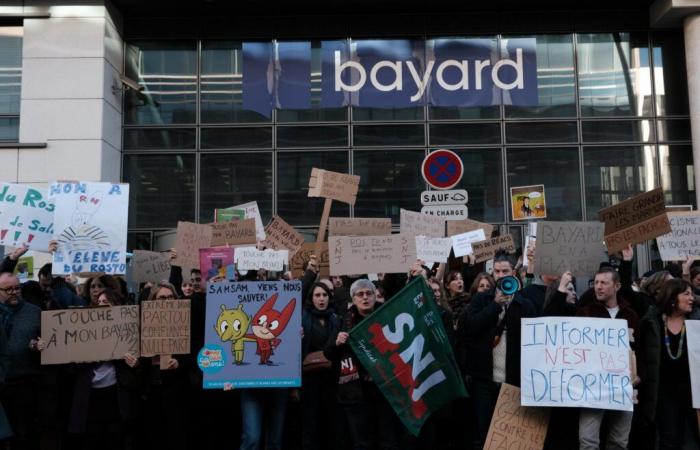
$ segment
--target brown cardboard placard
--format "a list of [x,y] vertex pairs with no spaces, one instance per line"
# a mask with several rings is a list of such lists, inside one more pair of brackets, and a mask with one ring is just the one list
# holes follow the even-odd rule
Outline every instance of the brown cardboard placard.
[[199,267],[199,248],[207,248],[211,246],[213,228],[209,225],[198,224],[189,222],[178,222],[175,248],[177,257],[172,261],[172,265],[182,267]]
[[[472,255],[475,259],[474,263],[478,263],[490,260],[495,257],[496,252],[501,251],[505,251],[509,253],[513,253],[516,251],[515,244],[511,235],[507,234],[508,235],[498,236],[482,241],[472,243]],[[468,257],[467,255],[464,259],[465,263]]]
[[415,235],[408,235],[398,234],[394,235],[374,236],[333,236],[329,238],[330,275],[347,275],[371,273],[405,273],[416,260]]
[[387,218],[349,218],[331,217],[329,220],[329,236],[349,236],[372,235],[384,235],[391,234],[391,219]]
[[299,233],[290,225],[280,217],[275,215],[270,222],[265,228],[266,238],[262,243],[264,247],[276,250],[288,249],[290,258],[299,251],[304,243],[304,237]]
[[400,233],[406,235],[434,237],[445,237],[445,219],[440,217],[430,215],[403,209],[400,209]]
[[666,234],[672,231],[669,219],[666,213],[665,213],[629,227],[605,236],[605,240],[608,253],[620,251],[626,248],[628,244],[637,244],[656,237]]
[[[303,266],[304,262],[309,260],[311,255],[316,255],[319,268],[319,275],[326,278],[329,277],[329,259],[328,242],[319,243],[304,243],[299,251],[292,257],[290,257],[290,268],[293,278],[300,278],[303,274]],[[317,246],[321,249],[317,252]]]
[[132,262],[132,278],[138,282],[150,282],[157,283],[163,280],[169,279],[171,267],[169,252],[157,252],[138,250],[134,250]]
[[189,299],[179,299],[175,300],[149,300],[141,303],[141,345],[141,355],[149,357],[158,355],[189,354],[190,350],[191,318],[191,303]]
[[212,230],[212,235],[210,245],[211,247],[230,245],[238,245],[255,244],[257,240],[256,231],[255,218],[244,219],[226,222],[218,222],[209,224]]
[[520,397],[520,388],[506,383],[502,383],[484,446],[484,450],[510,449],[515,448],[533,450],[539,450],[543,448],[549,422],[550,408],[528,407],[521,406]]
[[666,211],[664,194],[662,188],[658,188],[632,197],[612,206],[601,209],[598,213],[599,221],[605,223],[605,234],[609,235],[649,220],[665,213]]
[[565,222],[539,221],[537,228],[537,241],[534,260],[535,274],[560,275],[569,270],[575,277],[591,276],[596,273],[602,261],[608,261],[603,242],[604,236],[604,225],[599,222]]
[[313,168],[310,175],[308,197],[323,197],[327,199],[331,199],[354,205],[359,187],[360,177],[355,175],[348,174],[329,171],[323,169]]
[[447,221],[447,236],[449,237],[478,229],[483,229],[486,237],[491,238],[493,231],[493,225],[469,219],[462,219],[464,220]]
[[118,360],[121,360],[127,352],[138,358],[139,354],[139,305],[127,305],[122,306],[43,311],[41,318],[41,335],[46,341],[46,347],[41,353],[41,365]]

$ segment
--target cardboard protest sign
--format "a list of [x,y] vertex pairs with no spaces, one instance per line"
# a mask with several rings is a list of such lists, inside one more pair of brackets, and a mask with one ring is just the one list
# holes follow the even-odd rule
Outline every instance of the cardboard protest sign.
[[157,283],[163,280],[168,280],[170,275],[171,266],[169,253],[163,252],[155,252],[139,250],[134,250],[133,254],[132,263],[133,270],[132,275],[133,279],[138,282],[150,282]]
[[445,219],[438,217],[411,211],[410,210],[400,209],[400,233],[407,235],[418,235],[432,237],[445,237]]
[[499,236],[481,241],[471,243],[472,252],[471,252],[475,259],[475,263],[487,261],[494,258],[496,253],[500,251],[505,251],[509,253],[513,253],[516,251],[515,244],[511,235],[507,235]]
[[279,216],[273,216],[272,221],[265,227],[266,239],[261,243],[267,248],[274,250],[288,250],[290,257],[297,253],[296,252],[300,250],[304,242],[304,237],[299,233],[290,225]]
[[440,263],[447,262],[452,249],[452,238],[432,238],[424,236],[415,236],[416,248],[416,258],[428,262],[438,262]]
[[[290,269],[294,278],[300,278],[303,274],[304,263],[310,259],[311,255],[316,255],[317,262],[319,266],[319,275],[322,277],[329,277],[330,274],[328,242],[322,242],[319,248],[317,243],[304,243],[299,251],[291,258],[290,265]],[[317,252],[317,248],[321,250]]]
[[693,210],[693,209],[692,205],[666,205],[666,212],[688,212]]
[[603,224],[596,222],[559,222],[541,221],[538,226],[537,233],[537,245],[535,253],[535,272],[539,274],[560,275],[566,271],[571,271],[573,275],[579,277],[583,276],[590,277],[597,271],[601,262],[608,260],[603,243],[604,231]]
[[178,222],[175,247],[176,251],[176,258],[173,260],[172,265],[183,267],[199,267],[199,249],[204,248],[208,248],[211,244],[213,231],[210,225],[192,223],[190,222]]
[[514,221],[546,218],[546,206],[544,185],[530,185],[532,186],[511,187],[510,192],[512,217]]
[[331,199],[354,205],[359,187],[360,178],[359,176],[329,171],[312,167],[309,183],[308,197],[323,197],[327,199]]
[[31,250],[47,252],[50,241],[54,233],[54,214],[55,206],[53,201],[47,198],[46,193],[27,185],[7,183],[0,183],[0,245],[18,247],[26,243]]
[[257,241],[255,219],[245,219],[232,221],[220,222],[209,224],[212,230],[212,237],[209,245],[214,247],[218,246],[233,245],[255,244]]
[[472,231],[452,236],[451,238],[452,242],[453,250],[455,257],[459,257],[473,253],[472,252],[472,243],[486,240],[483,228]]
[[671,232],[667,234],[657,237],[656,240],[662,261],[685,261],[688,256],[693,256],[695,260],[700,258],[700,212],[677,212],[667,213],[671,227]]
[[234,206],[228,209],[234,209],[243,210],[245,213],[245,219],[255,219],[256,236],[258,241],[263,241],[266,237],[264,227],[261,216],[257,201],[250,202]]
[[522,319],[521,339],[521,405],[529,406],[579,407],[629,411],[633,411],[633,393],[630,366],[630,350],[628,325],[626,320],[582,317],[541,317]]
[[234,257],[234,261],[238,270],[253,270],[264,269],[270,271],[282,271],[286,263],[287,265],[289,258],[289,252],[286,250],[259,250],[254,247],[240,247],[235,249]]
[[543,448],[548,426],[550,409],[544,408],[525,407],[520,405],[520,388],[506,383],[502,383],[483,450],[492,450],[518,448],[518,449],[539,450]]
[[46,348],[41,353],[41,365],[116,360],[122,359],[126,353],[139,357],[139,305],[134,305],[122,306],[44,311],[41,318],[41,336],[46,342]]
[[214,223],[219,223],[245,219],[245,211],[241,209],[229,208],[224,208],[222,209],[215,209],[214,219]]
[[384,235],[391,234],[391,219],[387,218],[351,218],[329,217],[329,236],[349,236],[372,235]]
[[700,321],[694,320],[686,320],[685,322],[687,338],[688,354],[690,373],[692,397],[692,404],[694,409],[700,409]]
[[235,280],[234,253],[234,248],[230,247],[214,247],[199,250],[200,258],[199,266],[203,279],[207,282],[226,280]]
[[346,275],[370,273],[401,273],[406,272],[416,259],[415,237],[411,235],[399,235],[345,237],[343,236],[331,236],[329,240],[330,262],[330,275]]
[[97,182],[53,182],[49,188],[49,195],[55,203],[54,222],[54,239],[58,241],[58,249],[53,255],[53,274],[62,275],[74,273],[93,273],[124,274],[126,270],[126,248],[129,190],[129,185]]
[[[432,413],[457,398],[466,396],[466,391],[434,298],[423,277],[417,277],[394,296],[392,300],[366,318],[351,330],[349,342],[355,354],[389,402],[400,419],[412,434],[418,435],[422,426]],[[356,366],[348,359],[340,362],[341,378],[349,381],[361,377]]]
[[645,241],[671,232],[671,226],[666,213],[664,194],[662,188],[657,188],[648,192],[640,194],[610,207],[604,208],[598,212],[599,220],[605,223],[605,241],[609,254],[626,248],[628,244],[637,244]]
[[34,256],[25,256],[19,258],[16,266],[13,272],[18,278],[21,284],[34,278]]
[[191,301],[187,299],[177,299],[175,300],[150,300],[141,302],[141,356],[149,357],[159,355],[190,354]]
[[203,387],[209,389],[222,389],[225,385],[237,388],[272,387],[299,387],[301,383],[301,340],[299,333],[301,326],[301,281],[272,281],[268,282],[224,282],[207,284],[205,334],[205,344],[198,356],[198,364],[204,374]]
[[455,235],[460,234],[479,229],[483,229],[485,235],[487,239],[491,237],[493,232],[493,225],[469,219],[465,219],[457,221],[447,221],[447,236],[451,237]]

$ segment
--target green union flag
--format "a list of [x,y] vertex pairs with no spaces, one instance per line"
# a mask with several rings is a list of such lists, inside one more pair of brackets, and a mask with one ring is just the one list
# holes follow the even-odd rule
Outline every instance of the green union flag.
[[430,415],[455,398],[467,396],[450,344],[431,291],[422,277],[418,277],[406,286],[388,302],[353,328],[350,333],[350,344],[358,358],[390,403],[401,420],[413,435],[418,435],[422,426]]

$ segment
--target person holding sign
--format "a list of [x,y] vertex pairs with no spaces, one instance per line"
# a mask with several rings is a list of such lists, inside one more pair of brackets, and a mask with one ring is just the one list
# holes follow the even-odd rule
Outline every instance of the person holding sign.
[[[691,385],[685,324],[686,319],[700,319],[700,312],[693,305],[694,300],[691,285],[685,280],[672,279],[666,282],[661,290],[657,306],[651,306],[639,325],[638,367],[641,379],[638,410],[641,416],[642,424],[649,433],[645,437],[646,444],[653,448],[655,424],[657,430],[660,450],[683,449],[685,443],[694,443],[696,447],[700,444],[692,401]],[[689,424],[691,433],[685,433]]]

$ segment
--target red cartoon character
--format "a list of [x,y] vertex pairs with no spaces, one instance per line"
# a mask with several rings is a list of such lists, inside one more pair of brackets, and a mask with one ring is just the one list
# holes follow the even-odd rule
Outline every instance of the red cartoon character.
[[270,358],[273,353],[273,349],[277,347],[281,341],[278,337],[284,330],[289,322],[295,307],[296,300],[292,299],[281,312],[273,309],[278,296],[278,294],[273,294],[265,303],[258,312],[254,315],[251,327],[253,334],[246,336],[256,339],[257,347],[256,353],[260,355],[260,364],[272,365]]

